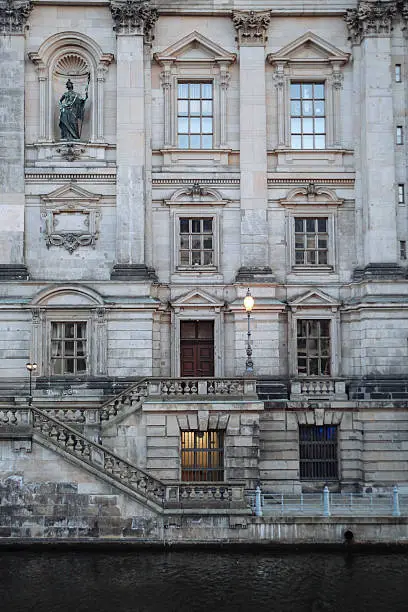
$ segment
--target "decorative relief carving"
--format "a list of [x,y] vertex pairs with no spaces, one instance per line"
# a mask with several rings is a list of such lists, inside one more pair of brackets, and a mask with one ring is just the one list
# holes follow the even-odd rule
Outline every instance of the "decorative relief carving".
[[85,153],[85,148],[72,143],[68,143],[56,149],[58,153],[60,153],[62,158],[67,160],[71,162],[79,159],[82,154]]
[[354,44],[359,44],[364,37],[368,37],[389,36],[392,30],[392,25],[393,21],[397,15],[398,9],[397,2],[393,1],[389,2],[384,2],[377,0],[373,2],[365,1],[361,1],[357,9],[347,9],[345,19],[349,32],[349,38]]
[[42,200],[41,215],[45,222],[44,233],[47,246],[59,246],[65,248],[71,255],[79,246],[90,246],[94,247],[99,235],[100,212],[98,208],[89,205],[89,200],[98,201],[98,197],[81,190],[74,186],[67,186],[48,196],[44,196]]
[[29,0],[2,0],[0,3],[0,32],[7,34],[21,34],[24,30],[26,22],[32,9],[33,3]]
[[267,32],[271,18],[271,11],[264,11],[260,12],[250,11],[246,12],[242,11],[234,11],[232,19],[233,20],[233,24],[237,31],[237,40],[240,45],[265,46],[267,39]]
[[157,9],[151,7],[149,2],[145,0],[111,0],[110,5],[112,16],[115,22],[114,30],[119,34],[136,34],[144,36],[145,42],[150,43],[154,38],[153,32],[155,24],[158,18],[158,13]]

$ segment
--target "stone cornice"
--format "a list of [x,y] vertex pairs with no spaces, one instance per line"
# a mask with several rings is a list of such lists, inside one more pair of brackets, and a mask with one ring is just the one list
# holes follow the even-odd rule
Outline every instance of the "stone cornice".
[[379,37],[390,36],[394,19],[398,16],[399,3],[395,0],[390,1],[372,0],[361,0],[357,9],[350,9],[346,11],[345,19],[349,32],[349,38],[353,44],[359,44],[363,38],[370,37]]
[[267,33],[271,18],[271,11],[262,11],[258,12],[252,11],[234,11],[232,16],[233,24],[237,32],[237,41],[240,46],[265,46],[267,39]]
[[32,4],[31,0],[0,0],[0,34],[19,34],[23,33],[25,26],[27,20],[32,8]]
[[153,32],[155,24],[158,18],[158,9],[152,8],[148,0],[111,0],[110,4],[110,8],[115,25],[114,28],[117,34],[130,34],[143,35],[146,43],[150,43],[154,37]]

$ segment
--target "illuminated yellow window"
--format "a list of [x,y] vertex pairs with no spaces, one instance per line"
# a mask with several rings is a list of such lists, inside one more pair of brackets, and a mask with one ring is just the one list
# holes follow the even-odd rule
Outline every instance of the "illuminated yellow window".
[[182,470],[181,477],[183,481],[194,481],[215,482],[224,480],[224,433],[217,430],[209,430],[207,431],[181,431],[181,466]]

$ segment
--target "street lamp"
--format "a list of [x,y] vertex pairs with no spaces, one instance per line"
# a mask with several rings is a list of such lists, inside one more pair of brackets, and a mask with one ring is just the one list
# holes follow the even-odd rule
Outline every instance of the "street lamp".
[[254,299],[251,294],[249,287],[246,294],[244,301],[244,306],[247,313],[247,320],[248,324],[247,329],[247,345],[246,352],[247,356],[246,363],[246,373],[252,373],[254,365],[252,359],[251,337],[250,320],[250,315],[254,305]]
[[28,362],[27,364],[26,362],[26,367],[29,373],[29,397],[28,404],[31,406],[33,400],[32,393],[32,373],[36,371],[38,367],[36,363],[34,363]]

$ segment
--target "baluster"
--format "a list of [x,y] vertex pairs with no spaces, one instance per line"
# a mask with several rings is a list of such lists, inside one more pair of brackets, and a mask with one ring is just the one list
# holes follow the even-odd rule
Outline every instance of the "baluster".
[[52,426],[50,433],[50,437],[55,439],[58,440],[58,430],[56,426]]
[[113,462],[112,458],[108,455],[106,457],[105,455],[104,468],[105,470],[112,473],[113,469]]
[[189,384],[188,381],[187,381],[184,386],[184,394],[188,395],[189,394],[190,394],[191,389]]
[[208,381],[207,392],[209,394],[214,394],[215,392],[215,388],[213,382],[214,381]]
[[83,445],[81,439],[77,438],[74,446],[74,450],[77,452],[78,452],[82,453],[83,447]]
[[73,449],[74,449],[75,443],[75,439],[73,435],[69,435],[68,439],[65,444],[66,448]]
[[12,411],[11,414],[10,422],[13,424],[16,424],[18,420],[16,415],[16,411]]
[[194,381],[191,386],[191,394],[197,394],[198,389],[196,381]]

